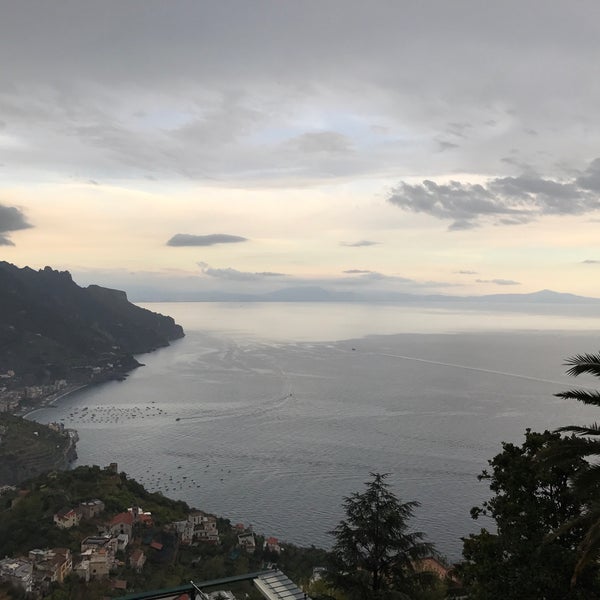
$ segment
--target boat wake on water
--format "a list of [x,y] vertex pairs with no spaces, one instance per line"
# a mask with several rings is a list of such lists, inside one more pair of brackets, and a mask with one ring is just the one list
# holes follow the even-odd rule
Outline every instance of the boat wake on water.
[[437,361],[415,357],[387,353],[369,352],[368,354],[376,356],[382,356],[416,362],[436,365],[453,368],[491,374],[520,379],[557,385],[564,385],[564,382],[553,380],[534,377],[520,374],[501,371],[483,368],[457,364]]
[[256,406],[251,405],[244,409],[237,408],[225,411],[205,411],[198,414],[182,417],[176,417],[175,422],[188,421],[211,420],[235,417],[254,416],[275,410],[282,407],[292,399],[293,395],[290,391],[290,393],[266,402],[260,404]]

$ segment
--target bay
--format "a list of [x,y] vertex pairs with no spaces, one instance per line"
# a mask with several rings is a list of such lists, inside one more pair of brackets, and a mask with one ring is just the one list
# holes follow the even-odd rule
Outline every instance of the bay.
[[[254,526],[255,530],[297,544],[327,546],[332,542],[327,533],[342,516],[341,498],[361,488],[371,472],[388,472],[393,490],[404,500],[420,501],[413,522],[451,561],[460,558],[461,538],[483,525],[470,519],[469,510],[488,496],[487,486],[476,477],[506,441],[520,443],[526,426],[536,430],[597,420],[597,410],[555,398],[553,394],[576,383],[564,374],[563,359],[575,353],[598,351],[599,315],[595,306],[408,306],[320,303],[152,303],[144,307],[173,316],[185,329],[186,337],[161,350],[137,358],[146,365],[132,373],[127,380],[89,388],[29,416],[41,422],[60,421],[79,430],[78,463],[106,465],[111,462],[149,488],[208,511]],[[577,383],[595,386],[593,379]]]

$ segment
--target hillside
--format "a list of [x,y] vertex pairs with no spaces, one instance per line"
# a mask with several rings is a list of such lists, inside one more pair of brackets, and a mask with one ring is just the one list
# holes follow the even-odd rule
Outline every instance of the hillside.
[[[151,515],[151,520],[134,524],[126,547],[118,551],[108,574],[93,578],[87,584],[74,574],[62,584],[53,583],[44,596],[56,600],[65,598],[92,600],[123,595],[110,584],[116,579],[127,582],[128,592],[177,586],[191,580],[202,581],[263,570],[275,561],[294,580],[307,582],[314,567],[325,564],[327,552],[316,548],[301,548],[286,544],[276,549],[265,547],[266,538],[258,533],[250,533],[256,545],[249,552],[239,544],[239,526],[233,527],[228,520],[210,516],[218,532],[215,540],[187,542],[183,540],[174,523],[184,521],[193,513],[199,513],[186,504],[149,491],[124,473],[118,473],[116,466],[107,468],[82,466],[70,471],[51,473],[28,480],[19,489],[0,495],[0,557],[27,557],[31,549],[68,548],[73,556],[73,569],[82,559],[82,542],[88,535],[98,538],[100,530],[106,531],[114,516],[133,507],[141,507]],[[69,528],[59,528],[54,522],[54,514],[62,510],[93,499],[101,500],[103,507],[97,515],[82,517],[78,524]],[[133,553],[142,551],[147,561],[140,570],[132,569],[130,557]],[[247,583],[239,583],[240,597],[263,598]],[[8,597],[20,598],[19,592],[14,590]],[[0,582],[0,599],[2,595],[2,586]]]
[[[71,531],[58,529],[53,522],[53,514],[66,506],[73,506],[80,502],[98,498],[105,502],[107,512],[114,515],[130,506],[142,506],[153,513],[156,522],[163,523],[182,518],[190,511],[185,503],[169,499],[161,495],[148,492],[138,483],[122,474],[117,474],[108,469],[96,467],[79,467],[70,471],[59,471],[35,477],[21,486],[21,493],[13,492],[0,497],[0,556],[24,555],[32,548],[66,545],[77,549],[78,540],[74,542]],[[13,498],[21,496],[16,505],[12,505]]]
[[49,267],[36,271],[27,267],[19,268],[6,262],[0,262],[0,388],[14,389],[26,386],[51,384],[62,379],[71,384],[123,377],[126,372],[139,365],[133,355],[147,352],[168,345],[170,341],[183,337],[183,330],[171,317],[163,316],[136,306],[129,302],[125,293],[93,285],[83,288],[74,283],[69,273],[56,271]]
[[0,413],[0,485],[14,485],[26,479],[47,471],[67,468],[72,460],[76,458],[75,444],[76,440],[68,431],[62,432],[53,430],[47,426],[32,422],[4,413]]

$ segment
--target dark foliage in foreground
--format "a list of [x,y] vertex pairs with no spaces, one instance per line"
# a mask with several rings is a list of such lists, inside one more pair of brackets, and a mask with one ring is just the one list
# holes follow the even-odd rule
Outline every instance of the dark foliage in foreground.
[[[596,462],[600,452],[600,424],[594,423],[586,426],[572,425],[562,427],[557,431],[573,433],[573,436],[565,440],[565,451],[571,456],[586,460],[593,459],[588,469],[573,474],[573,486],[579,497],[589,499],[584,510],[565,525],[563,529],[583,529],[584,534],[578,546],[578,560],[573,573],[572,582],[575,586],[588,565],[596,562],[600,554],[600,465]],[[566,361],[568,375],[576,376],[588,374],[600,378],[600,354],[585,353],[573,356]],[[600,391],[579,388],[564,391],[555,395],[565,399],[576,400],[588,405],[600,406]],[[548,454],[545,458],[551,461],[560,460],[560,456]]]
[[[571,579],[578,557],[577,548],[584,536],[581,526],[563,530],[563,524],[579,516],[586,506],[570,484],[570,479],[586,472],[587,464],[581,458],[563,452],[570,440],[562,440],[559,434],[550,432],[538,433],[527,430],[522,447],[504,442],[502,452],[489,461],[490,469],[478,478],[489,482],[493,496],[480,507],[472,509],[472,518],[486,517],[494,521],[497,533],[484,528],[480,533],[464,539],[464,563],[461,568],[461,574],[469,589],[469,597],[478,600],[540,600],[594,599],[600,597],[598,583],[598,567],[594,565],[584,569],[575,587],[571,587]],[[545,452],[550,452],[562,459],[549,462],[538,458]]]

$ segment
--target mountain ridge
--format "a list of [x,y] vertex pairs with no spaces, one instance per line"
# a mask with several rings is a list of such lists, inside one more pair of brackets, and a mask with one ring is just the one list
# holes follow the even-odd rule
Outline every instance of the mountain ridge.
[[380,292],[376,291],[364,293],[352,291],[337,291],[318,286],[311,285],[282,288],[261,294],[226,292],[189,292],[175,294],[155,295],[150,299],[142,293],[136,298],[136,302],[289,302],[379,302],[399,303],[472,302],[488,303],[495,302],[518,303],[561,304],[569,303],[578,304],[600,304],[600,298],[596,298],[545,289],[529,293],[518,293],[459,296],[442,294],[416,294],[405,292]]
[[184,335],[183,329],[170,318],[129,303],[125,292],[93,285],[83,288],[77,285],[67,271],[57,271],[49,267],[36,271],[28,267],[20,268],[2,260],[0,269],[0,388],[45,384],[57,380],[80,382],[124,377],[127,372],[140,365],[133,356],[165,346]]

